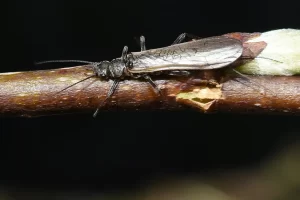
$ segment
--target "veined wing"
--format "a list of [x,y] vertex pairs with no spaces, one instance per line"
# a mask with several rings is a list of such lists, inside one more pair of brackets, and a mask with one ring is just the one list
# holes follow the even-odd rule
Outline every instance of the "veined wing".
[[215,69],[224,67],[232,63],[238,59],[242,55],[243,49],[242,42],[236,39],[231,38],[223,36],[218,36],[216,37],[211,37],[189,42],[174,45],[162,48],[148,50],[141,52],[133,52],[133,68],[129,70],[132,73],[148,73],[157,71],[170,70],[200,70]]

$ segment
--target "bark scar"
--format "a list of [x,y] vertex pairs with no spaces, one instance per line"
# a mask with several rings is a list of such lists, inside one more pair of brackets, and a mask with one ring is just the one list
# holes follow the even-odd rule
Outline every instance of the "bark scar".
[[221,85],[217,85],[217,86],[212,88],[208,87],[200,87],[195,89],[190,92],[182,92],[176,95],[176,101],[191,106],[195,107],[199,109],[204,112],[209,112],[210,109],[214,103],[218,100],[222,98],[222,94]]

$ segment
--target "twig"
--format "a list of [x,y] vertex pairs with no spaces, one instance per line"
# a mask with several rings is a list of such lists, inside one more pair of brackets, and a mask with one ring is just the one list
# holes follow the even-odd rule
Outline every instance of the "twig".
[[[123,109],[138,110],[144,109],[151,110],[155,109],[172,110],[191,108],[203,112],[225,112],[248,113],[291,113],[296,114],[300,113],[300,77],[296,76],[254,76],[248,75],[249,81],[242,81],[223,70],[212,70],[208,71],[201,71],[193,73],[188,77],[152,77],[162,92],[162,96],[158,95],[148,83],[141,80],[126,80],[120,83],[118,88],[114,95],[101,108],[101,110]],[[88,112],[92,115],[99,103],[105,99],[112,81],[102,80],[98,78],[94,77],[76,85],[62,92],[57,94],[57,92],[89,76],[94,75],[92,69],[87,66],[77,66],[79,67],[64,68],[52,70],[31,71],[27,72],[4,73],[0,74],[0,114],[3,116],[19,116],[28,117],[60,114],[80,112]],[[245,44],[244,56],[251,54],[257,55],[265,49],[265,41],[251,44]],[[246,41],[251,38],[259,36],[260,34],[235,33],[227,35]],[[260,88],[255,85],[251,85],[251,81],[264,86],[264,88]],[[258,92],[261,90],[265,92]]]

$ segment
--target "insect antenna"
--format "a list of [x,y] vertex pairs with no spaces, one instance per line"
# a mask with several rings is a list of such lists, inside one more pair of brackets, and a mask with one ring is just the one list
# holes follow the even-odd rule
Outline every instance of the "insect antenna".
[[101,106],[112,96],[116,89],[119,83],[119,80],[114,80],[114,81],[111,87],[110,88],[110,89],[104,101],[99,104],[96,110],[93,115],[94,119],[96,117],[98,113]]
[[96,77],[95,73],[94,75],[92,75],[81,80],[63,89],[56,93],[57,94],[66,90],[74,86],[75,85],[79,84],[80,83],[93,77]]
[[91,64],[95,64],[96,62],[87,61],[79,60],[47,60],[49,61],[44,61],[36,62],[33,64],[38,65],[52,63],[78,63]]
[[[78,63],[91,64],[95,64],[96,62],[85,61],[81,60],[46,60],[48,61],[44,61],[36,62],[33,64],[38,65],[52,63]],[[96,77],[96,74],[92,75],[81,80],[65,88],[56,93],[56,95],[59,93],[64,91],[80,83],[93,77]]]

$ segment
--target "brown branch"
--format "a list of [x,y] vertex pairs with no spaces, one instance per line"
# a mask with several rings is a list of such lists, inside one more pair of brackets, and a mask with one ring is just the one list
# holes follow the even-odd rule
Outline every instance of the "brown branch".
[[[144,109],[154,109],[173,110],[190,108],[204,112],[273,113],[300,113],[300,85],[300,77],[294,76],[286,77],[288,76],[249,76],[248,80],[238,80],[223,70],[198,71],[187,77],[153,77],[162,92],[162,96],[159,96],[148,83],[140,80],[126,80],[121,82],[116,92],[106,103],[100,110],[121,109],[139,110]],[[64,88],[93,74],[93,72],[88,66],[78,66],[80,67],[65,68],[49,70],[9,73],[0,74],[0,114],[6,116],[19,116],[28,117],[79,112],[88,112],[93,113],[98,105],[104,100],[109,89],[111,81],[101,80],[95,77],[74,86],[58,94],[55,94]],[[251,46],[245,44],[245,54],[259,54],[264,48],[264,43],[256,44]],[[243,42],[246,38],[253,37],[253,35],[236,33],[231,35],[233,38],[239,36]],[[263,88],[258,86],[263,84]]]
[[[155,80],[162,91],[162,96],[157,95],[149,84],[143,81],[133,80],[126,80],[120,83],[118,90],[102,109],[158,109],[173,110],[185,108],[190,105],[196,110],[208,112],[220,111],[227,112],[262,112],[266,113],[275,112],[283,113],[287,112],[292,113],[300,113],[300,77],[296,76],[292,77],[271,77],[265,76],[253,77],[249,76],[249,80],[264,86],[264,88],[252,85],[248,81],[222,77],[225,81],[221,84],[216,84],[212,81],[205,81],[220,75],[220,73],[215,71],[209,72],[200,72],[188,78]],[[54,95],[60,90],[75,82],[84,78],[93,72],[87,67],[82,66],[80,67],[51,70],[26,72],[7,74],[0,74],[0,113],[3,115],[34,116],[76,112],[93,112],[100,102],[104,100],[111,83],[107,81],[102,81],[97,78],[93,78],[77,85],[61,93]],[[266,91],[260,93],[262,89]]]

